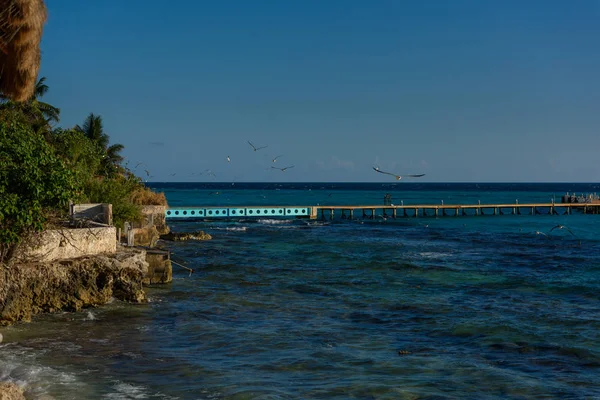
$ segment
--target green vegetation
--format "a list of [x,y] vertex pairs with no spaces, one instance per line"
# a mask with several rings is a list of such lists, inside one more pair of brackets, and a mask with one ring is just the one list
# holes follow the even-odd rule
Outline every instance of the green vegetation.
[[139,221],[142,217],[139,205],[134,204],[132,200],[132,194],[140,189],[141,184],[139,178],[132,175],[126,176],[116,176],[112,178],[100,177],[96,177],[85,182],[83,189],[84,189],[85,202],[96,203],[100,202],[112,204],[113,220],[116,226],[123,227],[124,221]]
[[51,214],[67,205],[69,200],[76,197],[75,177],[44,139],[33,131],[32,126],[10,119],[0,121],[0,262],[10,258],[21,238],[29,232],[42,230]]
[[76,126],[74,129],[84,134],[86,138],[96,146],[98,153],[101,157],[100,167],[98,171],[100,175],[112,178],[119,174],[123,174],[125,171],[121,164],[123,157],[119,154],[125,147],[120,144],[109,145],[109,136],[104,132],[102,120],[101,116],[91,113],[86,119],[82,127]]
[[2,104],[0,104],[0,112],[3,116],[9,114],[16,120],[18,120],[30,126],[33,131],[48,138],[52,131],[52,125],[59,121],[60,109],[53,106],[40,100],[49,90],[48,86],[44,83],[46,78],[42,77],[37,83],[34,90],[33,96],[26,101],[22,102],[16,102],[1,96]]
[[59,223],[68,213],[68,202],[112,203],[114,224],[122,227],[125,221],[136,221],[141,219],[140,203],[145,199],[155,197],[132,172],[122,165],[123,158],[120,154],[124,147],[120,144],[110,144],[110,137],[104,131],[101,116],[91,113],[81,126],[66,129],[52,127],[59,121],[60,109],[39,100],[48,90],[44,77],[38,81],[34,95],[26,101],[19,103],[4,99],[0,99],[0,263],[8,261],[23,238],[33,232],[43,230],[50,223]]

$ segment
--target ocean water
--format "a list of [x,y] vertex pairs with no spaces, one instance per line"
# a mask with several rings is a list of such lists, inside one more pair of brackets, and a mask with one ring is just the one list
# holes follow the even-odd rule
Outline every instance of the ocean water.
[[[234,221],[182,221],[169,223],[173,231],[205,230],[214,237],[208,242],[161,243],[176,262],[194,269],[194,274],[175,265],[173,283],[149,288],[149,304],[136,306],[117,301],[81,312],[38,315],[33,322],[0,329],[5,341],[0,346],[0,379],[19,382],[31,398],[84,399],[521,399],[542,398],[573,399],[600,399],[600,215],[567,215],[513,215],[318,221],[265,219]],[[393,204],[452,204],[549,202],[569,193],[595,193],[600,184],[421,184],[413,183],[383,184],[164,184],[156,183],[151,186],[165,193],[171,206],[229,205],[285,205],[382,204],[385,193],[391,194]]]

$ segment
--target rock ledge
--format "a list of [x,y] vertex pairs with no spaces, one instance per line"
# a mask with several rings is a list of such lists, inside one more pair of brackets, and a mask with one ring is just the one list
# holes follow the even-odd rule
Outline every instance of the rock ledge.
[[10,266],[0,266],[0,325],[7,325],[17,321],[30,321],[33,315],[44,312],[69,311],[78,311],[83,308],[105,304],[113,298],[134,303],[142,303],[148,301],[142,285],[148,267],[143,250],[123,250],[113,254],[84,257],[45,263],[18,264]]

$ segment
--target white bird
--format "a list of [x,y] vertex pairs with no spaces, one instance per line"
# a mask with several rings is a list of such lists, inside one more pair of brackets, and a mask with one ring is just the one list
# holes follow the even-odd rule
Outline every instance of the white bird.
[[226,158],[229,163],[231,161],[229,156],[226,157]]
[[384,174],[390,175],[395,177],[397,181],[402,179],[402,176],[407,177],[414,177],[412,178],[421,177],[425,175],[426,174],[415,174],[403,175],[399,175],[392,173],[383,171],[378,168],[380,167],[373,167],[373,169],[377,172]]

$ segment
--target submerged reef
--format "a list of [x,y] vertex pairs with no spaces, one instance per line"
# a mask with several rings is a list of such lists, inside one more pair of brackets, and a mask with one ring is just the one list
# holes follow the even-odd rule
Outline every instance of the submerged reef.
[[189,232],[173,233],[173,232],[166,234],[160,236],[160,239],[164,240],[173,241],[198,240],[211,240],[212,236],[209,234],[202,231],[198,231],[194,232]]

